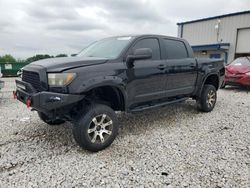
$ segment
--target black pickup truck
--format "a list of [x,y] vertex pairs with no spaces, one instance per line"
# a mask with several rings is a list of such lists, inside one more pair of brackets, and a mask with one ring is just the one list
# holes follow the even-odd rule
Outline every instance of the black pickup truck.
[[136,36],[126,36],[106,38],[90,45],[74,57],[46,59],[34,62],[24,67],[22,74],[22,80],[16,80],[16,91],[12,92],[17,99],[38,112],[40,119],[50,125],[57,125],[69,121],[74,124],[73,133],[76,142],[82,147],[91,151],[98,151],[103,149],[110,145],[117,135],[119,124],[115,111],[122,111],[133,113],[164,106],[191,98],[197,101],[199,110],[209,112],[214,108],[217,97],[216,92],[220,87],[223,80],[225,70],[223,60],[219,59],[198,59],[194,58],[192,49],[187,41],[178,38],[156,35],[138,35]]

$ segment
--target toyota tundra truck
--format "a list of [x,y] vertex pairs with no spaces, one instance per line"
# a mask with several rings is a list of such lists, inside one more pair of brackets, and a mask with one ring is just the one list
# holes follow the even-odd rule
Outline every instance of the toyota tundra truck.
[[169,104],[180,102],[190,98],[196,100],[198,109],[204,112],[211,112],[215,106],[217,98],[217,91],[220,87],[223,81],[225,71],[224,67],[224,63],[222,59],[200,59],[194,58],[192,49],[186,40],[178,38],[158,35],[134,35],[130,36],[109,37],[91,44],[74,57],[68,57],[47,59],[36,61],[24,67],[22,71],[22,80],[16,80],[16,89],[13,93],[16,98],[38,113],[41,120],[50,125],[58,125],[68,121],[73,123],[73,134],[76,142],[83,148],[90,151],[99,151],[109,146],[114,140],[118,133],[119,123],[115,111],[121,111],[129,113],[134,113],[165,106]]

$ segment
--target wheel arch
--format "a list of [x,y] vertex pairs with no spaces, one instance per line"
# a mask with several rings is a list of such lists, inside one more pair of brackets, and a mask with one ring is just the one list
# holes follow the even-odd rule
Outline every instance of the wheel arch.
[[90,101],[94,100],[94,102],[98,102],[106,104],[110,106],[113,110],[118,111],[125,111],[126,107],[126,94],[124,89],[120,86],[118,86],[114,84],[103,84],[101,85],[99,84],[91,87],[86,91],[83,93],[86,95],[86,99],[87,99]]
[[219,75],[215,73],[211,73],[207,75],[203,80],[201,84],[200,89],[198,93],[199,98],[204,87],[204,85],[209,84],[209,85],[213,85],[216,89],[217,91],[219,88]]
[[208,74],[210,75],[206,75],[208,76],[204,79],[202,87],[203,89],[204,85],[208,84],[213,85],[216,89],[217,91],[219,88],[219,75],[217,74]]

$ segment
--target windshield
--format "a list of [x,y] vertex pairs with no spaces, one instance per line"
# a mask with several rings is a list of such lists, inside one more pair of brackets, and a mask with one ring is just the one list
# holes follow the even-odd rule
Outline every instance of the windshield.
[[250,66],[250,57],[240,57],[242,58],[238,58],[234,60],[231,64],[237,66],[237,65],[240,66]]
[[113,38],[109,38],[98,41],[90,45],[86,48],[81,51],[77,56],[90,57],[94,57],[105,58],[114,59],[118,57],[122,51],[129,43],[132,39],[132,37],[111,37]]

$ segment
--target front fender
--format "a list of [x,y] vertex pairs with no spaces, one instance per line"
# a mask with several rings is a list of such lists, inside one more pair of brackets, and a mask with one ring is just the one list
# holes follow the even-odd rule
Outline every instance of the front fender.
[[81,84],[77,90],[77,93],[84,93],[90,91],[91,89],[103,86],[109,86],[118,87],[119,89],[124,90],[125,86],[122,79],[118,77],[112,76],[102,76],[93,78],[87,80],[82,83]]
[[126,85],[122,79],[123,78],[112,76],[102,76],[98,77],[92,78],[83,82],[78,89],[77,93],[79,93],[83,94],[95,88],[106,86],[114,87],[115,88],[120,91],[123,96],[124,101],[125,105],[125,109],[126,108],[127,94],[126,89]]

